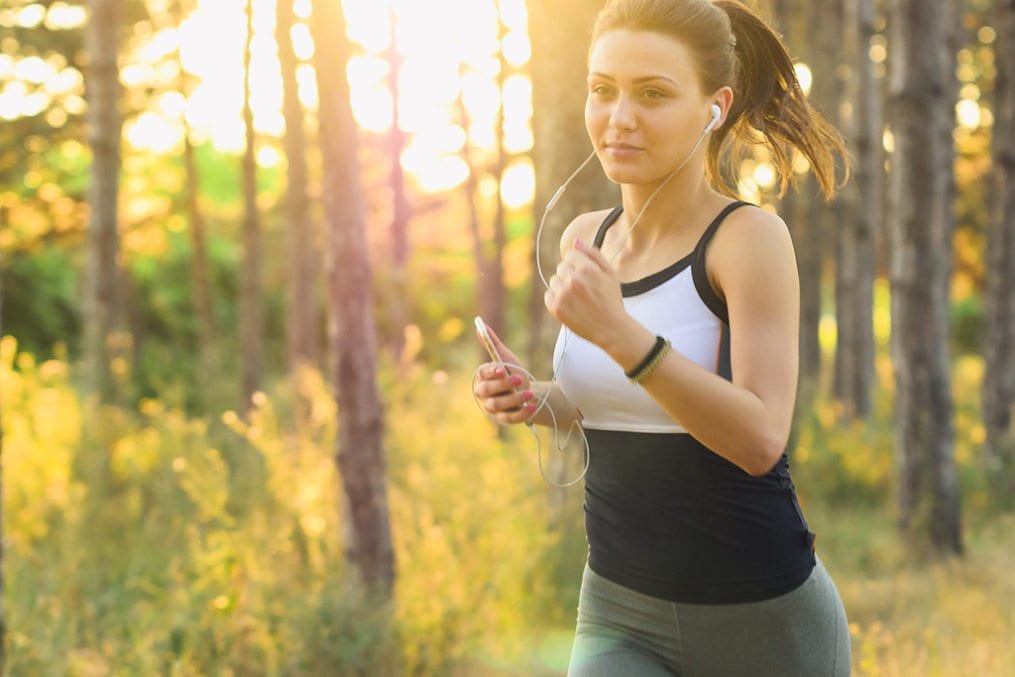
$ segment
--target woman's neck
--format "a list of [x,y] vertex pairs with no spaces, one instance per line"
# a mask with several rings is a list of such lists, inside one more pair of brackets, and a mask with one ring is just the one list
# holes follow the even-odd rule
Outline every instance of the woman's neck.
[[[664,240],[679,235],[682,230],[699,228],[700,213],[715,211],[726,199],[709,185],[702,172],[680,172],[669,179],[645,208],[646,204],[660,184],[623,184],[621,188],[624,213],[622,232],[630,231],[620,248],[625,251],[647,251]],[[632,231],[630,225],[638,219]]]

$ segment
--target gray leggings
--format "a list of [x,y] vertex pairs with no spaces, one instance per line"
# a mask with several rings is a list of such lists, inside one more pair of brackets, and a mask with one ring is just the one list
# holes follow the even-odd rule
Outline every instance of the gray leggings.
[[576,634],[567,677],[737,677],[842,677],[850,674],[850,639],[845,611],[834,583],[819,560],[809,578],[801,586],[779,597],[754,603],[711,605],[674,603],[640,593],[598,576],[586,565],[581,586]]

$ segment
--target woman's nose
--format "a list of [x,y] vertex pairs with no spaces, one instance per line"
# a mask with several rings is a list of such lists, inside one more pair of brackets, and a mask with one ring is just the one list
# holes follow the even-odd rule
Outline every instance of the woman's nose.
[[609,123],[611,128],[618,130],[630,130],[636,128],[637,125],[633,107],[627,96],[618,96],[615,100],[610,114]]

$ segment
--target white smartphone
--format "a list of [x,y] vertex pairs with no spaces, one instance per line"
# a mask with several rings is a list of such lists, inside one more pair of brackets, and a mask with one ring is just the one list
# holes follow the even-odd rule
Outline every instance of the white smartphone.
[[480,316],[476,316],[474,320],[478,336],[486,349],[492,360],[499,363],[503,364],[503,360],[499,354],[490,335],[486,324]]

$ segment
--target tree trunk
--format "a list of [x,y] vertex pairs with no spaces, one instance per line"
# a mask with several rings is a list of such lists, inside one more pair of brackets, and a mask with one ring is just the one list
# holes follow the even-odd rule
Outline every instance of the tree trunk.
[[291,381],[295,386],[302,368],[316,365],[320,356],[315,294],[318,265],[315,231],[310,216],[310,203],[307,190],[308,178],[304,110],[298,95],[297,72],[298,60],[294,51],[291,34],[295,19],[292,0],[279,0],[276,4],[276,39],[282,76],[285,125],[284,146],[287,160],[286,209],[286,224],[288,259],[287,340],[288,370]]
[[[823,230],[828,211],[818,195],[818,187],[812,175],[802,177],[794,195],[783,204],[783,214],[791,233],[796,249],[801,292],[799,339],[800,361],[797,405],[799,410],[805,410],[815,395],[820,374],[821,358],[819,335],[824,244]],[[817,103],[830,89],[831,68],[819,73],[823,46],[814,47],[814,34],[824,41],[826,32],[815,28],[830,23],[818,14],[818,8],[811,5],[804,6],[797,0],[778,0],[774,7],[792,57],[802,57],[811,65],[814,78],[809,98],[812,104]]]
[[397,15],[393,7],[389,11],[391,23],[391,44],[388,54],[389,73],[388,84],[392,99],[392,124],[388,141],[391,168],[389,178],[392,195],[392,218],[390,227],[392,246],[392,293],[389,304],[390,349],[397,360],[401,356],[405,342],[405,329],[409,321],[408,298],[409,294],[408,273],[407,269],[410,249],[408,228],[411,215],[411,210],[401,158],[406,144],[406,136],[399,126],[400,110],[400,93],[398,83],[402,61],[397,49]]
[[[584,125],[584,104],[586,93],[588,36],[601,3],[584,0],[561,0],[552,3],[544,2],[529,3],[529,22],[532,56],[530,63],[533,94],[533,121],[536,186],[533,211],[534,223],[537,228],[545,206],[566,178],[579,167],[593,149]],[[594,159],[570,185],[554,209],[547,217],[545,229],[538,243],[538,255],[548,279],[560,258],[559,240],[563,230],[572,219],[583,212],[615,206],[620,202],[620,191],[603,173]],[[537,274],[533,276],[529,305],[529,337],[527,349],[529,369],[536,373],[548,373],[551,365],[552,347],[558,326],[549,326],[543,300],[545,290]]]
[[[984,419],[991,465],[1010,479],[1015,471],[1015,444],[1012,421],[1015,404],[1015,142],[1015,0],[998,0],[995,7],[995,61],[997,72],[995,87],[993,145],[994,209],[987,240],[985,367],[983,390]],[[1009,479],[1007,491],[1015,491],[1014,480]]]
[[940,4],[930,4],[923,0],[896,0],[893,13],[892,110],[896,141],[891,186],[897,211],[890,222],[890,273],[892,296],[892,355],[896,381],[896,416],[898,423],[900,527],[913,538],[928,542],[939,552],[962,553],[958,486],[954,461],[953,405],[950,387],[949,332],[949,283],[952,261],[954,218],[952,209],[953,159],[954,54],[948,40],[948,22],[952,15]]
[[[477,176],[479,169],[475,166],[468,139],[461,149],[461,157],[468,168],[469,172],[463,185],[470,233],[472,240],[473,259],[478,281],[477,298],[477,306],[481,315],[486,305],[485,296],[489,284],[485,279],[487,268],[485,264],[485,252],[480,224],[478,184]],[[464,103],[464,92],[460,90],[456,102],[456,107],[462,128],[468,130],[471,123],[467,109]],[[482,346],[476,345],[480,360],[484,362],[490,359]],[[460,75],[464,75],[464,65],[460,65]]]
[[[3,441],[3,411],[2,392],[0,392],[0,674],[4,674],[4,670],[6,663],[6,606],[4,602],[6,599],[4,578],[3,574],[5,562],[4,554],[6,541],[1,535],[5,533],[3,517],[4,494],[3,489],[4,484]],[[3,251],[0,247],[0,343],[4,337],[2,320],[3,278]],[[7,227],[6,207],[0,206],[0,229]]]
[[487,282],[482,313],[488,324],[502,336],[506,335],[505,321],[506,317],[503,259],[506,242],[505,208],[502,193],[503,178],[507,163],[507,155],[504,145],[504,128],[505,118],[503,100],[503,94],[509,65],[505,57],[502,44],[507,31],[501,17],[501,1],[497,0],[498,18],[498,52],[499,68],[497,78],[498,91],[501,95],[496,121],[495,133],[497,158],[494,170],[494,179],[497,187],[493,225],[493,234],[492,247],[485,258],[486,273],[483,279]]
[[184,141],[185,191],[188,217],[193,251],[192,272],[194,304],[198,315],[198,348],[201,371],[199,378],[204,381],[203,386],[209,385],[206,380],[212,376],[211,370],[215,365],[212,353],[216,344],[216,324],[213,311],[209,267],[206,226],[200,206],[200,181],[193,144],[190,139],[190,126],[184,121]]
[[244,51],[244,95],[243,112],[246,140],[242,166],[244,201],[243,241],[244,245],[244,256],[242,272],[240,325],[242,352],[242,412],[249,408],[252,395],[261,388],[262,376],[262,311],[260,229],[257,201],[255,135],[250,97],[251,80],[252,76],[250,68],[253,27],[253,0],[248,0],[246,8],[247,20],[247,32]]
[[880,223],[880,188],[883,183],[882,130],[879,90],[869,52],[870,41],[876,32],[873,0],[849,0],[846,5],[847,43],[851,44],[851,76],[847,86],[847,99],[852,105],[850,132],[856,163],[854,178],[849,190],[850,217],[840,222],[836,293],[837,339],[835,359],[835,393],[850,416],[865,417],[870,411],[874,367],[873,288],[875,272],[874,235]]
[[359,171],[357,132],[351,110],[346,69],[350,51],[340,0],[314,0],[312,27],[315,45],[315,66],[319,95],[320,134],[324,175],[323,190],[328,237],[326,265],[329,293],[329,339],[335,355],[335,385],[339,416],[339,433],[336,458],[345,491],[348,528],[347,553],[366,584],[390,596],[395,573],[387,497],[385,459],[382,441],[383,414],[375,377],[376,339],[373,317],[372,281],[365,233],[366,210]]
[[[193,301],[198,317],[198,391],[203,399],[209,391],[216,367],[213,353],[216,343],[216,324],[213,310],[208,255],[206,225],[200,203],[200,178],[195,155],[195,150],[190,137],[190,128],[184,113],[180,121],[183,127],[183,158],[185,178],[184,193],[193,253],[192,268],[192,287]],[[177,60],[179,71],[179,91],[187,98],[190,94],[190,77],[184,70],[181,56],[178,51]],[[175,2],[173,8],[175,15],[175,27],[180,28],[186,15],[183,2]]]
[[87,115],[92,159],[91,182],[89,188],[88,264],[84,316],[84,350],[87,390],[104,402],[113,401],[115,383],[111,368],[111,350],[110,339],[118,321],[119,301],[116,288],[119,260],[118,213],[117,207],[120,158],[121,117],[118,108],[120,93],[117,63],[122,0],[91,0],[91,15],[86,32],[86,45],[89,53],[90,63],[86,86],[88,105]]

